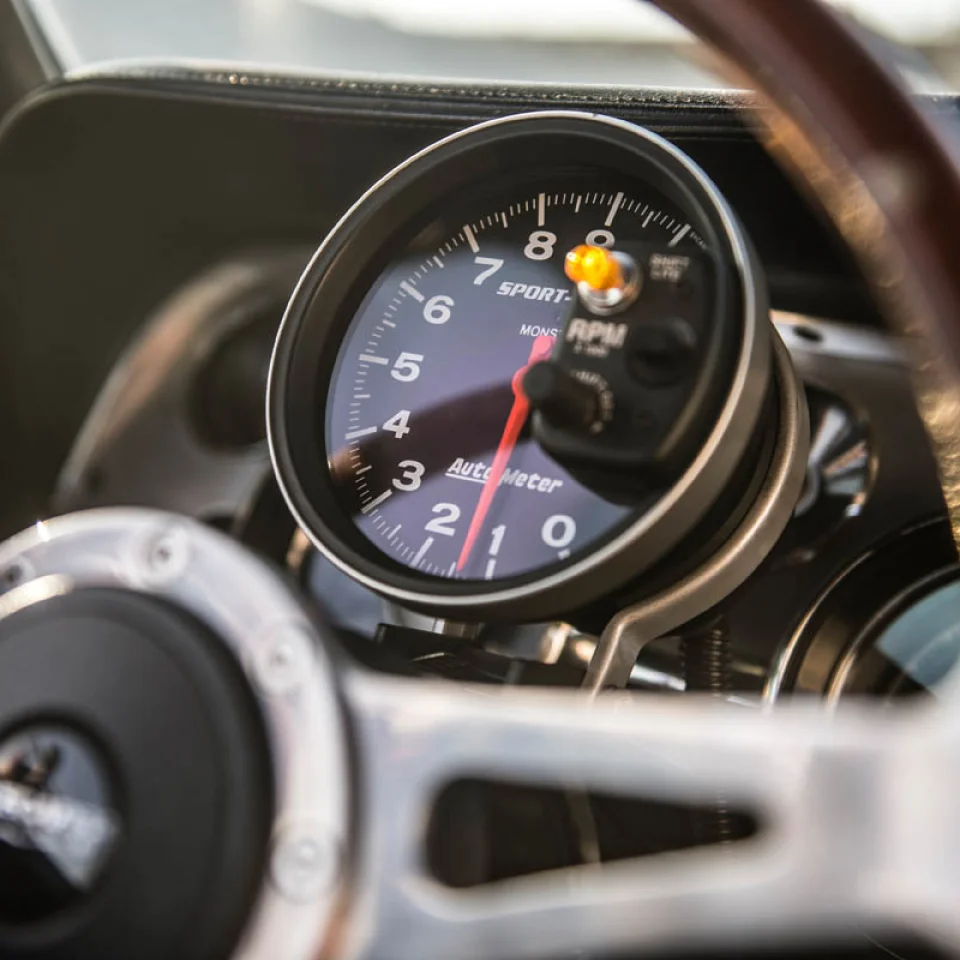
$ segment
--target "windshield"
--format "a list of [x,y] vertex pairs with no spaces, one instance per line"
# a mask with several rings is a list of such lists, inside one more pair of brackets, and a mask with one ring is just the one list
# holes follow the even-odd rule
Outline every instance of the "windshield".
[[[111,61],[135,59],[192,59],[240,62],[261,68],[437,79],[685,87],[720,87],[730,85],[711,71],[704,53],[686,32],[647,4],[626,0],[489,0],[479,4],[438,0],[28,0],[31,8],[67,71]],[[924,89],[956,88],[960,82],[960,2],[950,0],[834,0],[852,14],[882,43],[892,42],[903,48],[899,61],[914,82]]]

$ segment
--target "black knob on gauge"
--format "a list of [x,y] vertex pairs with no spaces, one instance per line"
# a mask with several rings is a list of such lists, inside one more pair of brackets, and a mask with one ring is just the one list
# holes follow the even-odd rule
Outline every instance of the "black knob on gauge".
[[599,398],[595,390],[553,362],[546,361],[532,364],[524,374],[522,387],[532,409],[536,410],[552,425],[573,430],[585,430],[599,420]]
[[654,386],[664,386],[677,382],[689,372],[696,359],[697,334],[689,323],[678,318],[665,321],[654,321],[640,325],[630,335],[627,343],[628,365],[633,376],[643,383]]

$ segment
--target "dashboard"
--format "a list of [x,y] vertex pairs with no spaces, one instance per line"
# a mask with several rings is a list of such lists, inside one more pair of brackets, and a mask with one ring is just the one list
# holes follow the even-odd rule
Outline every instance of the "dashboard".
[[[515,462],[506,471],[519,488],[471,528],[512,396],[504,385],[562,327],[566,284],[559,254],[580,242],[605,246],[617,235],[640,257],[686,252],[706,275],[724,260],[719,228],[689,171],[702,170],[738,222],[803,387],[812,436],[804,497],[777,550],[741,588],[729,614],[738,687],[756,691],[788,683],[770,674],[788,646],[790,685],[803,670],[799,652],[816,639],[808,615],[850,567],[889,541],[906,547],[930,573],[950,559],[942,502],[899,346],[884,335],[857,269],[834,233],[768,159],[746,124],[752,106],[737,96],[383,84],[155,68],[69,80],[37,96],[8,117],[1,135],[0,304],[8,332],[1,383],[9,417],[3,526],[7,532],[56,510],[131,503],[175,509],[234,530],[317,586],[335,621],[370,636],[386,613],[362,582],[398,601],[402,623],[439,601],[447,615],[483,613],[485,620],[572,621],[589,637],[632,592],[644,566],[650,590],[666,575],[656,558],[677,552],[680,532],[599,566],[596,585],[572,599],[563,569],[618,535],[667,481],[653,470],[644,490],[602,491],[562,449],[558,465]],[[383,176],[388,180],[348,215],[365,227],[340,226],[319,256],[337,257],[338,236],[351,245],[341,289],[317,301],[306,296],[316,257],[300,287],[306,325],[321,332],[275,380],[271,403],[293,435],[275,438],[274,456],[290,462],[273,485],[260,403],[280,315],[312,252],[349,208]],[[458,404],[488,411],[471,443],[449,442]],[[491,312],[524,336],[468,338]],[[303,457],[317,483],[323,457],[338,465],[323,489],[305,490]],[[429,466],[429,483],[387,503],[376,499],[419,483]],[[420,153],[404,177],[387,177],[392,167]],[[715,341],[729,353],[741,333],[732,329]],[[401,336],[391,324],[408,315],[421,319]],[[568,119],[526,116],[546,104]],[[676,473],[692,455],[680,449],[667,471]],[[694,304],[688,320],[718,329]],[[522,589],[531,580],[554,584],[549,592]],[[941,98],[932,108],[954,112],[954,102]],[[296,535],[289,505],[308,534]],[[330,529],[353,513],[349,529]],[[523,601],[504,601],[516,586]],[[36,216],[40,196],[50,213]]]
[[[157,66],[76,75],[27,98],[0,126],[0,393],[4,414],[2,535],[32,526],[43,558],[47,516],[102,507],[149,507],[187,515],[249,547],[232,571],[254,589],[250,552],[264,558],[335,627],[349,657],[376,672],[519,686],[707,692],[746,708],[801,692],[818,698],[933,696],[960,647],[951,619],[956,559],[933,456],[914,404],[906,344],[885,332],[862,278],[837,234],[767,156],[750,126],[757,107],[744,95],[611,89],[382,83]],[[445,796],[435,872],[451,887],[464,887],[582,861],[584,833],[575,795],[466,783]],[[758,824],[736,811],[640,809],[600,796],[589,802],[594,844],[607,860],[753,836]],[[650,616],[624,663],[600,655],[625,610]],[[484,856],[460,856],[450,837],[475,820]],[[177,565],[176,539],[147,544],[145,564]],[[267,661],[265,682],[287,710],[284,662]],[[69,561],[85,573],[87,520],[79,519]],[[223,538],[214,541],[204,571],[222,586]],[[116,514],[106,550],[124,555],[124,514]],[[502,847],[487,843],[484,829],[502,818],[511,822]],[[953,115],[958,102],[938,97],[929,109]],[[662,600],[680,585],[682,611]]]
[[[473,88],[287,79],[227,72],[193,74],[159,68],[131,75],[82,78],[54,88],[6,119],[0,155],[3,183],[3,309],[12,333],[3,357],[5,389],[24,431],[10,439],[15,472],[14,491],[36,489],[36,500],[7,504],[3,528],[12,531],[23,517],[38,515],[85,413],[118,356],[150,314],[171,293],[219,261],[255,250],[302,249],[303,263],[352,202],[394,165],[447,133],[492,116],[545,105],[537,89]],[[549,106],[602,111],[645,126],[672,139],[707,171],[737,212],[763,261],[774,307],[847,320],[878,322],[865,290],[841,244],[794,191],[744,127],[736,103],[722,97],[571,90],[549,95]],[[18,453],[38,426],[48,440],[28,464]],[[38,196],[49,198],[52,219],[36,217]],[[48,282],[54,268],[59,282]]]

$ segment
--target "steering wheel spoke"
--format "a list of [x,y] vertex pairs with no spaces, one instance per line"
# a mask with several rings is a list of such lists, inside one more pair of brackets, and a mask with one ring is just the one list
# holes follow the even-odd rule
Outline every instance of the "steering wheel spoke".
[[[345,684],[357,725],[365,798],[360,837],[364,898],[357,905],[358,930],[384,932],[390,943],[372,938],[354,943],[355,955],[404,958],[548,957],[573,951],[598,952],[704,943],[751,944],[790,939],[861,936],[864,930],[919,921],[917,850],[940,865],[942,922],[953,916],[943,891],[958,886],[940,848],[958,818],[921,786],[947,755],[926,716],[886,712],[859,705],[830,716],[813,702],[763,712],[701,700],[635,700],[616,694],[591,702],[570,692],[473,687],[352,673]],[[709,803],[719,798],[758,817],[759,832],[750,840],[604,865],[603,870],[584,866],[457,891],[443,886],[425,872],[424,836],[433,800],[445,785],[462,778],[479,778],[683,803]],[[918,802],[929,815],[917,822]]]

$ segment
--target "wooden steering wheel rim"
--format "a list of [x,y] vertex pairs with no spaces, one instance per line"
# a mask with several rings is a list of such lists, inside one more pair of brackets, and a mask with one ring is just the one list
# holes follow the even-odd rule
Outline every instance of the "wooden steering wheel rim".
[[960,167],[955,151],[897,74],[870,52],[851,22],[818,0],[652,0],[659,7],[715,49],[763,100],[760,118],[770,153],[809,186],[854,252],[890,325],[912,339],[918,408],[932,441],[956,542],[960,544],[960,206]]

